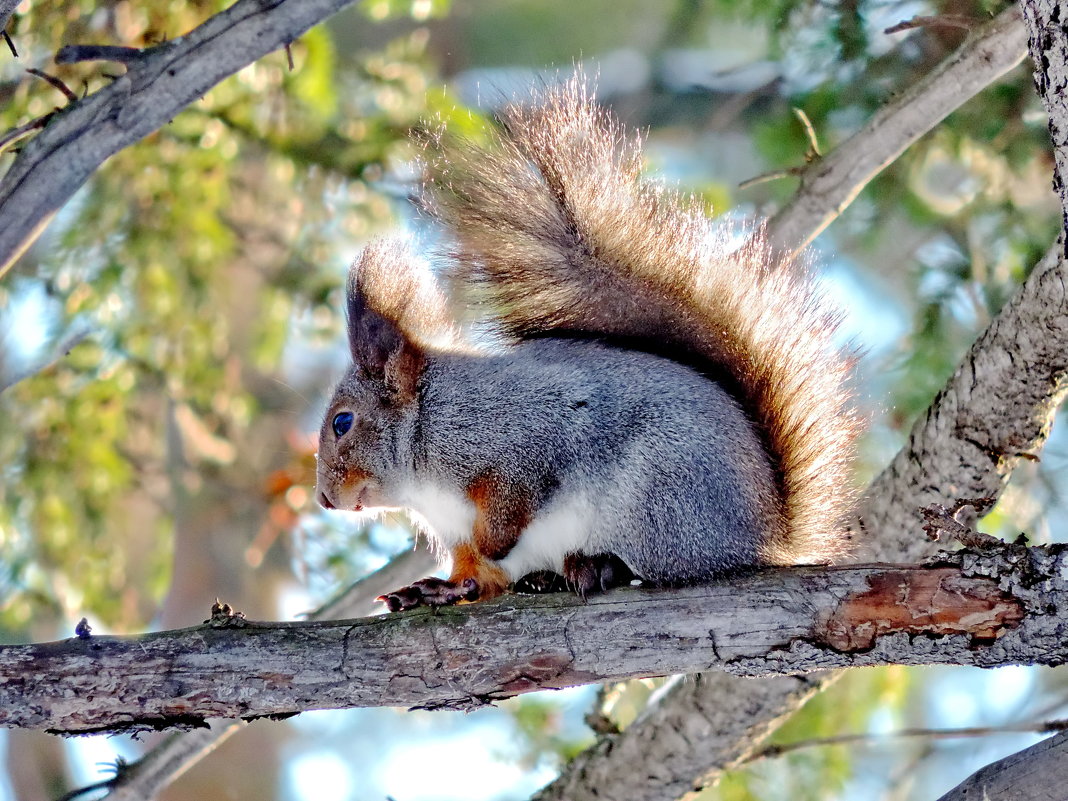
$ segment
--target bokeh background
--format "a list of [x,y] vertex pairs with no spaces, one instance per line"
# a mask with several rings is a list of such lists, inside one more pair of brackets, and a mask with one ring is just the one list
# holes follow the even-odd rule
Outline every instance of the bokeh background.
[[[794,109],[802,109],[827,151],[961,44],[967,31],[945,25],[886,35],[884,28],[918,14],[950,14],[982,21],[1005,6],[998,2],[639,0],[364,0],[292,43],[293,70],[278,52],[227,80],[146,140],[113,156],[75,197],[0,285],[0,642],[65,638],[84,615],[99,634],[196,625],[217,595],[254,618],[293,618],[326,600],[412,543],[403,518],[373,523],[318,510],[313,499],[315,435],[326,397],[345,364],[341,287],[348,264],[371,235],[398,229],[430,245],[436,236],[408,202],[418,179],[407,131],[428,121],[476,131],[502,101],[583,68],[621,119],[646,131],[648,170],[704,198],[727,225],[769,215],[797,188],[797,178],[782,177],[739,188],[749,178],[804,165],[809,143]],[[828,291],[846,308],[844,332],[865,350],[858,383],[870,428],[856,478],[863,485],[889,460],[966,349],[1048,246],[1059,227],[1045,121],[1027,62],[959,110],[879,176],[812,248]],[[165,799],[473,801],[526,798],[594,737],[583,717],[596,705],[625,727],[663,681],[639,681],[606,688],[531,695],[471,714],[368,710],[314,713],[251,725],[167,789]],[[775,736],[781,742],[855,732],[879,735],[905,727],[993,726],[1065,715],[1068,684],[1063,670],[884,669],[856,671],[806,707]],[[845,747],[809,748],[735,770],[707,799],[923,799],[935,797],[984,763],[1032,743],[1036,736],[1004,733],[972,740],[886,739]],[[119,0],[24,2],[10,30],[21,57],[0,51],[0,130],[11,128],[66,102],[55,88],[23,71],[42,67],[79,93],[101,87],[122,66],[96,63],[57,68],[50,57],[64,43],[147,46],[180,35],[228,4],[214,0],[136,3]],[[35,733],[0,731],[0,799],[47,799],[106,776],[106,762],[134,757],[153,740],[90,738],[66,741]],[[1006,537],[1025,531],[1037,542],[1063,539],[1065,439],[1056,429],[1039,464],[1024,466],[984,528]]]

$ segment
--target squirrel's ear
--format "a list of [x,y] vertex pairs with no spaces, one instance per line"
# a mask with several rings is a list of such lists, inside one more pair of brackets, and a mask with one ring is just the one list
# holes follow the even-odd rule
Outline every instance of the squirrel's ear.
[[354,362],[373,376],[381,379],[402,396],[412,395],[424,361],[423,349],[403,329],[398,318],[407,304],[405,282],[396,280],[398,271],[403,273],[406,265],[388,257],[399,255],[388,243],[374,243],[366,248],[361,257],[350,269],[347,287],[347,320],[350,349]]

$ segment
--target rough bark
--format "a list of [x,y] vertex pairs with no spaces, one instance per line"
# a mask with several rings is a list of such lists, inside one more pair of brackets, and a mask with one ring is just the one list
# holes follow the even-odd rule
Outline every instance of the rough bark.
[[54,214],[108,157],[155,131],[220,81],[263,56],[282,47],[354,0],[240,0],[186,35],[143,51],[138,58],[127,60],[127,73],[102,89],[68,106],[24,147],[0,183],[0,278],[43,229]]
[[929,566],[892,565],[768,570],[704,586],[670,590],[628,588],[584,601],[571,595],[507,597],[496,602],[337,622],[262,623],[224,616],[201,626],[134,637],[80,637],[52,643],[0,647],[0,724],[67,734],[204,725],[206,717],[251,718],[325,708],[380,706],[468,709],[530,691],[629,678],[717,669],[744,676],[793,675],[834,668],[888,664],[963,664],[990,667],[1008,664],[1060,664],[1068,658],[1068,547],[1008,546],[983,552],[957,552]]
[[[221,743],[246,726],[246,721],[208,718],[205,728],[173,733],[157,744],[140,759],[116,776],[106,797],[111,801],[137,801],[151,797],[211,752]],[[395,587],[402,586],[433,571],[437,561],[423,546],[402,553],[377,571],[360,580],[340,595],[309,615],[309,620],[324,620],[356,616],[370,612],[376,596]]]
[[[753,701],[745,697],[736,696],[738,682],[726,690],[714,690],[704,696],[705,705],[721,712],[726,712],[728,716],[743,722],[750,727],[750,731],[770,731],[775,725],[773,718],[762,719],[757,715],[750,717],[755,709],[759,710],[769,706],[768,703]],[[812,691],[811,684],[791,678],[771,680],[770,685],[780,683],[792,689],[785,690],[781,693],[771,692],[772,698],[785,699],[789,702],[784,708],[794,709],[798,697],[807,695]],[[738,735],[736,731],[721,731],[715,722],[710,726],[720,733],[720,737],[724,744],[737,739]],[[702,680],[683,684],[684,695],[699,690],[708,682]],[[769,682],[744,682],[745,686],[758,684],[769,686]],[[941,116],[935,113],[930,121],[933,126]],[[867,520],[870,527],[875,521],[874,515],[869,515]],[[695,771],[691,769],[687,774],[684,769],[681,775],[692,776]],[[952,493],[948,493],[941,499],[946,500],[952,497]],[[640,797],[628,791],[627,797]],[[0,192],[4,191],[4,184],[0,184]],[[722,677],[705,677],[705,679],[718,679]],[[777,702],[773,700],[770,704],[771,708]],[[729,702],[737,702],[733,707]],[[799,693],[798,687],[803,688]],[[714,761],[720,757],[713,757]],[[634,787],[628,788],[633,791]]]
[[1068,231],[1068,111],[1068,33],[1064,28],[1068,20],[1068,8],[1055,0],[1028,0],[1021,4],[1030,39],[1029,43],[1035,66],[1034,74],[1036,88],[1046,109],[1049,120],[1049,131],[1054,150],[1055,164],[1054,188],[1061,200],[1063,219]]
[[1034,745],[1029,748],[986,766],[949,792],[940,797],[938,801],[1058,801],[1065,797],[1065,789],[1068,784],[1068,733],[1061,733]]
[[866,559],[919,558],[931,545],[915,535],[918,523],[917,509],[935,502],[946,504],[955,498],[998,497],[1020,460],[1037,460],[1068,386],[1068,266],[1063,257],[1063,238],[1056,241],[1026,281],[973,346],[927,412],[915,424],[907,444],[867,490],[864,508],[854,527],[869,545],[864,552]]

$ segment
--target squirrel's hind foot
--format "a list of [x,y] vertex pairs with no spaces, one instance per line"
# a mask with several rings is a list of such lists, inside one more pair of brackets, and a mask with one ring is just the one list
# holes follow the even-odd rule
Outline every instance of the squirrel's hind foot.
[[527,574],[516,581],[512,587],[515,592],[521,594],[544,594],[568,591],[570,587],[566,579],[560,574],[550,570],[542,570]]
[[544,594],[557,592],[574,591],[584,600],[590,592],[605,591],[614,587],[625,585],[635,578],[633,573],[618,556],[608,553],[589,555],[572,553],[567,555],[564,560],[562,575],[550,570],[537,571],[526,575],[517,580],[513,587],[515,592],[525,594]]
[[428,577],[394,591],[379,596],[376,600],[385,603],[391,612],[403,611],[421,606],[436,607],[455,604],[464,601],[473,601],[479,599],[480,591],[478,582],[473,578],[467,578],[460,581],[454,581],[433,577]]
[[569,586],[584,600],[591,591],[603,591],[629,583],[636,576],[619,557],[610,553],[604,553],[592,555],[572,553],[565,555],[563,563],[563,576]]

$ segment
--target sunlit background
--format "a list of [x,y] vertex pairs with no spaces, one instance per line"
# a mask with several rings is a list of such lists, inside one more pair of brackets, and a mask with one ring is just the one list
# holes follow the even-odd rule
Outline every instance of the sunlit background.
[[[402,520],[372,524],[317,509],[313,500],[315,434],[326,395],[345,364],[340,288],[347,265],[370,235],[400,228],[428,243],[435,237],[407,202],[417,176],[405,132],[427,120],[474,131],[502,100],[583,68],[621,118],[648,133],[648,169],[703,197],[729,224],[743,224],[775,210],[798,186],[790,176],[738,188],[747,179],[803,164],[809,145],[794,109],[803,109],[827,152],[959,46],[965,31],[945,26],[885,35],[885,27],[918,14],[952,13],[985,20],[1005,4],[988,2],[643,0],[379,0],[358,4],[292,43],[293,71],[278,52],[224,82],[158,132],[107,161],[0,284],[0,641],[27,642],[67,637],[84,615],[99,634],[196,625],[217,595],[256,619],[290,619],[320,604],[412,543]],[[964,106],[878,177],[812,249],[828,290],[847,310],[844,329],[865,351],[859,379],[864,413],[873,422],[856,478],[863,485],[887,462],[962,355],[1048,246],[1060,225],[1043,116],[1026,64]],[[660,681],[522,697],[472,714],[375,709],[304,714],[288,722],[256,722],[178,780],[162,797],[306,801],[473,801],[526,798],[594,737],[583,720],[596,702],[621,726],[633,720]],[[1066,715],[1068,683],[1062,670],[883,669],[855,671],[789,721],[775,741],[921,727],[990,726]],[[707,799],[926,799],[936,797],[980,766],[1035,741],[1032,735],[1000,734],[976,740],[882,739],[861,745],[806,749],[735,770]],[[59,68],[50,59],[62,43],[148,45],[181,35],[227,4],[218,0],[135,3],[118,0],[25,2],[11,30],[20,59],[0,47],[0,129],[7,130],[66,102],[57,90],[23,70],[45,68],[78,93],[102,87],[122,66],[96,63]],[[105,777],[117,754],[132,759],[154,740],[86,738],[66,742],[41,733],[0,732],[0,800],[38,801]],[[985,528],[1001,535],[1063,540],[1065,440],[1056,430],[1039,464],[1022,466]]]

